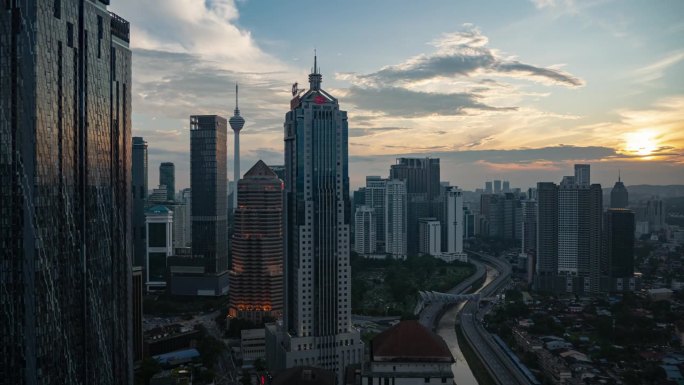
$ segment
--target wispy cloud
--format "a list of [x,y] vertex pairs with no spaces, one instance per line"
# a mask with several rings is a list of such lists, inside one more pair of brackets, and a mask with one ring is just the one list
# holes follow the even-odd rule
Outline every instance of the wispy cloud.
[[571,87],[578,87],[584,85],[584,81],[580,78],[559,69],[551,67],[543,67],[521,62],[513,58],[504,57],[497,51],[488,47],[489,39],[474,26],[467,23],[462,31],[445,34],[431,44],[438,49],[433,53],[414,56],[399,64],[386,66],[375,72],[367,74],[338,74],[338,78],[345,79],[359,86],[378,87],[387,85],[406,86],[424,81],[454,77],[471,77],[480,75],[523,78],[545,84],[555,84]]
[[663,78],[664,72],[668,69],[684,60],[684,50],[679,50],[670,53],[657,61],[634,71],[634,75],[636,75],[636,80],[643,83],[648,83]]

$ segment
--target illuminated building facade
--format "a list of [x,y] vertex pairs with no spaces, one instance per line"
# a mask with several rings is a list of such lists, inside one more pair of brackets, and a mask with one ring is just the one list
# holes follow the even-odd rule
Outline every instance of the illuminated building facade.
[[232,267],[230,271],[229,312],[231,317],[247,319],[255,323],[261,323],[265,317],[277,318],[282,315],[283,291],[283,247],[282,213],[283,183],[277,176],[263,161],[259,160],[244,176],[238,183],[238,203],[235,213],[235,231],[232,237]]

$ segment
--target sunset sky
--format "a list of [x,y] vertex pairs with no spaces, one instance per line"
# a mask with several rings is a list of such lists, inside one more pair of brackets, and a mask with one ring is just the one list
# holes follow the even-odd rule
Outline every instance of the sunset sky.
[[[167,160],[176,163],[176,188],[189,187],[189,116],[193,114],[218,114],[228,118],[234,113],[234,82],[240,82],[240,109],[247,122],[241,136],[243,174],[260,158],[269,164],[283,164],[283,118],[289,107],[291,83],[306,87],[315,47],[323,76],[323,88],[338,98],[349,115],[350,175],[353,189],[364,183],[365,175],[385,175],[397,156],[428,156],[441,158],[442,179],[469,190],[484,186],[484,180],[508,179],[512,186],[526,188],[540,181],[559,181],[577,162],[592,163],[592,180],[608,187],[615,182],[619,168],[626,184],[684,184],[684,1],[537,0],[533,1],[343,1],[115,0],[110,8],[131,22],[133,57],[133,136],[143,136],[149,143],[149,188],[158,185],[158,164]],[[232,172],[232,133],[228,143],[230,176]]]

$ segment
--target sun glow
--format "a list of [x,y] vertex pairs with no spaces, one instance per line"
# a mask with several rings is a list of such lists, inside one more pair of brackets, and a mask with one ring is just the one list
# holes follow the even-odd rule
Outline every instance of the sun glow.
[[638,131],[626,135],[625,151],[629,153],[642,156],[647,156],[652,155],[658,148],[657,140],[653,131]]

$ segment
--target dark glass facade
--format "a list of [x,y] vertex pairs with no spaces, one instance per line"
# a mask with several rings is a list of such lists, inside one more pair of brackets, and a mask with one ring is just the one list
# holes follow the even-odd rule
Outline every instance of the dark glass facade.
[[175,201],[175,167],[173,163],[169,162],[165,162],[160,164],[159,171],[159,185],[163,185],[166,186],[167,194],[167,201]]
[[205,272],[214,274],[228,271],[227,174],[227,122],[225,118],[214,115],[197,115],[190,117],[191,169],[191,186],[193,197],[192,210],[192,245],[193,255],[199,255],[204,256],[205,264]]
[[145,202],[147,198],[148,186],[148,159],[147,142],[141,137],[133,137],[132,160],[132,226],[133,248],[134,256],[133,263],[136,267],[145,265],[146,243],[145,218]]
[[611,191],[610,198],[610,202],[611,208],[627,208],[628,204],[628,191],[625,186],[624,183],[619,180],[615,184]]
[[132,384],[131,307],[131,53],[128,47],[128,22],[107,12],[104,1],[10,1],[1,2],[0,11],[0,251],[0,384]]
[[606,258],[608,264],[609,272],[611,278],[629,278],[634,276],[634,254],[635,232],[635,213],[628,209],[610,208],[605,214],[604,226]]
[[537,202],[536,233],[536,255],[535,286],[537,290],[553,290],[554,282],[558,267],[558,217],[559,213],[558,206],[558,185],[550,182],[537,183],[538,204]]

